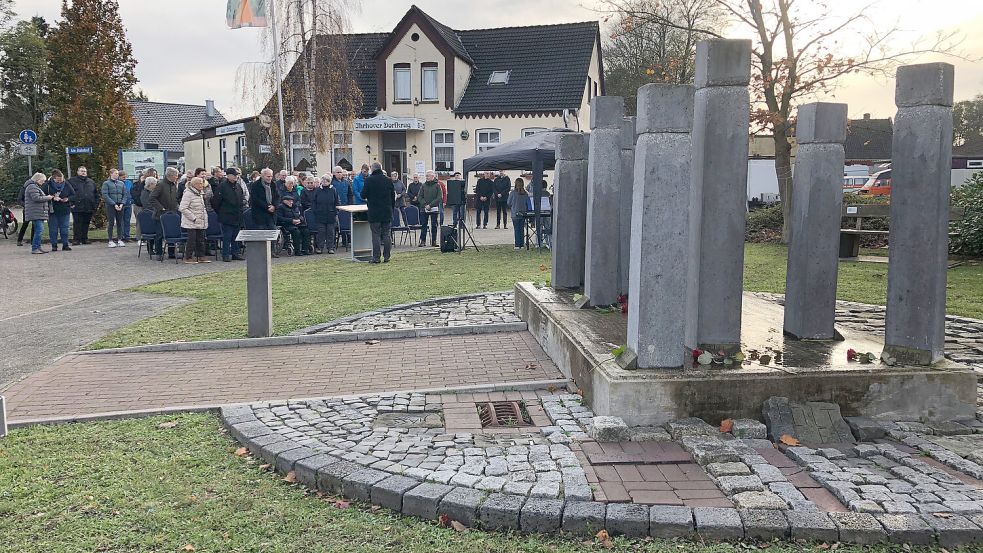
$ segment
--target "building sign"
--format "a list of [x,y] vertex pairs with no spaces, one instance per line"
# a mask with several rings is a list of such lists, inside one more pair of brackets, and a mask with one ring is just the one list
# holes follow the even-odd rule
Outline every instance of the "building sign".
[[405,131],[410,130],[417,131],[421,131],[426,129],[424,120],[417,118],[399,118],[380,115],[370,119],[356,119],[354,122],[354,130],[359,131]]
[[237,123],[218,127],[215,131],[216,136],[229,135],[227,134],[244,133],[245,131],[245,123]]
[[120,150],[120,168],[127,173],[128,176],[135,179],[138,174],[150,168],[156,169],[159,175],[163,176],[166,165],[165,151],[160,150]]

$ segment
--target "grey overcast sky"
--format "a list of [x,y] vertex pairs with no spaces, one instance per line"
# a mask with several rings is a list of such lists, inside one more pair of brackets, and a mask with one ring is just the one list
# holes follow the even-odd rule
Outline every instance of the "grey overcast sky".
[[[262,61],[261,29],[228,29],[224,23],[226,0],[119,0],[121,15],[138,62],[136,71],[140,86],[153,101],[202,104],[206,98],[216,100],[217,107],[230,119],[252,114],[256,107],[242,102],[235,83],[238,68],[245,62]],[[456,29],[547,24],[598,19],[598,14],[582,6],[593,5],[592,0],[423,0],[401,2],[393,0],[362,0],[360,12],[352,17],[353,30],[359,32],[389,31],[414,3],[441,22]],[[983,0],[883,0],[870,14],[887,26],[895,23],[907,31],[906,42],[918,36],[931,36],[938,31],[956,29],[964,33],[963,51],[977,61],[947,60],[956,65],[956,100],[967,99],[983,92],[983,34]],[[835,93],[824,98],[850,103],[850,117],[859,117],[867,111],[875,117],[894,116],[893,80],[863,76],[850,76],[842,81]],[[51,21],[59,18],[61,0],[14,0],[15,9],[21,18],[38,14]],[[847,12],[858,4],[857,0],[826,0],[835,10]],[[940,56],[927,56],[917,61],[940,61]],[[735,31],[734,38],[741,37],[747,31]]]

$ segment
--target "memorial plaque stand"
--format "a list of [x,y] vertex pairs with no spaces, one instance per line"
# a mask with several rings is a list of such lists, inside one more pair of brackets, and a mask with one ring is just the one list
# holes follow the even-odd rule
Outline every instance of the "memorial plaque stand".
[[339,210],[348,212],[351,216],[350,241],[351,255],[352,261],[356,261],[367,262],[372,260],[372,238],[371,229],[368,220],[368,206],[364,204],[339,206]]
[[241,230],[236,237],[236,241],[247,243],[246,249],[248,334],[251,338],[271,336],[273,332],[272,325],[272,309],[271,242],[279,239],[280,230]]

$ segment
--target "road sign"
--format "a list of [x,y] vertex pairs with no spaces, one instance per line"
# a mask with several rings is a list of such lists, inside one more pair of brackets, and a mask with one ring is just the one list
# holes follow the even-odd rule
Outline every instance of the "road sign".
[[18,154],[26,156],[37,156],[37,144],[18,144]]
[[90,145],[85,147],[66,147],[66,154],[92,154],[93,149]]
[[33,144],[37,142],[37,136],[36,132],[30,129],[24,129],[19,134],[19,139],[21,143],[26,144]]

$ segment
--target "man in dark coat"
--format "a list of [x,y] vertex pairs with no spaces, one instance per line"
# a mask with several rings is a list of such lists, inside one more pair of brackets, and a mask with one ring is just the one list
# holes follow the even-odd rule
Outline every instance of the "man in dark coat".
[[391,253],[391,226],[394,206],[395,192],[392,180],[383,172],[380,164],[376,162],[371,165],[372,173],[364,179],[364,185],[361,191],[361,198],[367,204],[368,210],[367,216],[372,234],[373,252],[372,263],[380,263],[380,252],[384,262],[389,262]]
[[254,229],[272,230],[276,228],[276,219],[275,215],[276,207],[279,203],[279,196],[273,178],[272,169],[266,168],[261,171],[261,178],[249,186],[249,201]]
[[43,193],[53,197],[51,202],[52,210],[49,216],[49,237],[51,245],[51,251],[58,251],[59,233],[63,251],[71,251],[68,234],[70,213],[70,204],[75,195],[73,187],[65,181],[62,172],[56,169],[52,171],[51,177],[42,188]]
[[[149,197],[148,207],[154,211],[154,219],[157,224],[158,237],[155,241],[154,250],[162,258],[163,228],[160,222],[161,215],[166,212],[177,212],[180,199],[177,195],[177,182],[179,178],[179,171],[173,167],[166,167],[164,178],[159,181]],[[175,258],[174,246],[168,246],[168,258]]]
[[295,195],[287,194],[282,197],[281,203],[275,211],[276,221],[292,244],[294,255],[299,256],[309,255],[310,234],[297,203]]
[[240,244],[234,240],[242,227],[242,214],[243,196],[242,189],[238,183],[239,173],[237,169],[231,168],[227,171],[225,179],[218,179],[213,189],[212,206],[217,214],[222,228],[222,256],[223,262],[229,262],[233,260],[243,260],[240,251]]
[[88,177],[86,167],[82,166],[77,169],[77,175],[72,177],[68,182],[75,192],[74,198],[71,204],[71,209],[73,221],[73,245],[89,244],[88,233],[92,217],[99,205],[101,198],[98,189],[93,180]]
[[[491,200],[494,192],[494,182],[490,179],[491,174],[486,172],[477,182],[475,188],[476,221],[475,228],[487,228]],[[482,213],[484,216],[484,222],[482,225]]]
[[326,250],[330,254],[335,253],[336,235],[336,224],[338,208],[341,204],[341,199],[337,190],[334,186],[335,180],[324,177],[320,186],[314,190],[313,199],[311,207],[316,222],[315,235],[315,253],[319,254]]
[[507,201],[511,188],[511,181],[504,171],[501,171],[499,175],[494,181],[494,200],[496,207],[496,229],[500,229],[500,225],[507,229],[510,213]]

